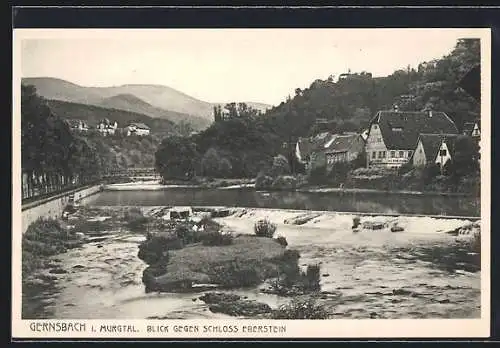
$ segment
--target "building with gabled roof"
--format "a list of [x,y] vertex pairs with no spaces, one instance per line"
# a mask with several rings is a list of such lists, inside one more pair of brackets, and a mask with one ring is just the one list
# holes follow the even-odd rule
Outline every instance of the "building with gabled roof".
[[443,112],[429,110],[420,112],[389,110],[384,111],[379,111],[371,121],[366,142],[367,167],[380,166],[391,168],[397,168],[409,161],[417,144],[420,134],[458,134],[458,130],[454,122]]
[[296,149],[296,158],[308,167],[312,165],[325,165],[329,171],[336,163],[345,162],[350,162],[356,159],[360,153],[364,151],[364,141],[360,134],[353,133],[336,134],[325,132],[311,138],[302,138],[297,142]]
[[433,163],[443,166],[454,157],[455,141],[459,134],[420,134],[415,150],[411,159],[412,165],[416,167],[423,166]]
[[142,136],[149,135],[150,133],[150,127],[146,125],[143,123],[132,123],[127,126],[127,136],[135,135]]

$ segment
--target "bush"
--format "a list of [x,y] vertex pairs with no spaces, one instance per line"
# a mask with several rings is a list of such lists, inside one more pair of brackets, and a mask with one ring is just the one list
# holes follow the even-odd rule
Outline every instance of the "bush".
[[216,231],[215,232],[211,232],[203,234],[201,238],[202,242],[203,245],[208,246],[219,246],[228,245],[232,244],[234,238],[232,234],[228,233],[223,233]]
[[145,224],[148,223],[149,219],[143,215],[141,210],[137,208],[132,208],[127,211],[126,211],[124,215],[124,219],[127,223],[127,227],[132,231],[144,231],[145,229]]
[[175,230],[175,234],[179,239],[183,241],[184,244],[190,244],[195,243],[199,241],[199,235],[193,230],[192,226],[184,223],[176,226]]
[[350,171],[350,165],[347,163],[336,163],[328,174],[328,181],[335,185],[339,185],[345,183],[347,179],[349,171]]
[[284,190],[295,189],[296,187],[297,181],[295,177],[291,176],[277,176],[272,183],[271,187],[274,189],[279,190]]
[[257,177],[255,183],[255,187],[257,190],[262,189],[268,189],[272,187],[273,183],[273,179],[272,177],[261,172]]
[[304,290],[311,291],[318,291],[320,288],[320,266],[317,264],[313,265],[308,265],[307,269],[305,274],[302,274],[302,279],[303,279],[302,283],[304,288]]
[[261,282],[264,277],[262,273],[264,272],[259,262],[244,262],[238,259],[233,260],[233,261],[216,266],[212,270],[211,278],[214,283],[224,286],[239,287],[243,287],[254,286],[261,283]]
[[80,246],[81,242],[76,237],[74,231],[68,231],[60,225],[59,221],[52,219],[39,219],[30,225],[22,237],[22,264],[23,276],[39,267],[43,266],[44,262],[43,257],[50,256],[65,252],[68,249]]
[[480,232],[476,232],[475,234],[474,232],[472,239],[470,243],[470,247],[473,252],[480,253],[481,251],[481,236]]
[[299,299],[293,299],[290,304],[283,305],[279,307],[279,309],[274,311],[272,315],[273,319],[328,319],[328,314],[322,305],[318,305],[314,299],[301,300]]
[[308,181],[313,184],[324,184],[328,181],[327,178],[327,170],[326,166],[319,166],[312,168],[309,172],[308,177]]
[[427,164],[424,168],[422,174],[422,180],[424,185],[428,185],[432,183],[433,179],[440,175],[440,168],[437,164],[433,163],[429,164]]
[[408,162],[402,165],[402,166],[398,168],[398,173],[399,175],[403,175],[409,172],[413,169],[413,164],[410,162]]
[[256,236],[261,237],[273,238],[275,231],[276,233],[277,225],[273,223],[266,219],[262,219],[264,220],[259,220],[254,226],[254,231],[256,235]]
[[279,155],[275,157],[274,156],[273,163],[270,174],[273,176],[277,176],[286,175],[290,173],[290,167],[288,161],[285,156],[281,155]]
[[288,245],[288,243],[285,237],[281,236],[278,237],[274,240],[281,245],[285,247],[289,246]]

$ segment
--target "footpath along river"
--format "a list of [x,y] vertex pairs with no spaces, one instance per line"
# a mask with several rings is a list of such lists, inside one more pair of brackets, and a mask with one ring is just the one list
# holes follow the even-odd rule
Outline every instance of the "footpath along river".
[[[335,294],[324,302],[335,318],[371,318],[375,312],[377,318],[480,318],[480,257],[457,242],[458,237],[445,233],[471,222],[464,219],[439,219],[427,217],[398,217],[398,223],[406,229],[395,234],[388,229],[364,230],[354,234],[351,229],[353,214],[320,213],[313,219],[302,225],[296,225],[284,222],[305,212],[252,208],[230,217],[216,219],[237,233],[253,233],[253,223],[265,217],[278,224],[277,233],[286,237],[290,248],[297,249],[301,255],[300,264],[321,263],[321,289]],[[141,235],[111,230],[107,236],[86,244],[82,247],[54,257],[55,263],[67,273],[51,275],[56,278],[54,285],[42,291],[33,291],[23,295],[23,318],[89,319],[141,319],[158,317],[175,319],[228,318],[227,315],[211,313],[205,303],[197,298],[202,294],[145,293],[141,278],[146,264],[137,257],[139,243],[145,238]],[[261,293],[258,288],[230,291],[266,303],[275,308],[290,299]],[[393,221],[394,217],[362,217],[374,221]],[[98,196],[86,204],[95,205]]]

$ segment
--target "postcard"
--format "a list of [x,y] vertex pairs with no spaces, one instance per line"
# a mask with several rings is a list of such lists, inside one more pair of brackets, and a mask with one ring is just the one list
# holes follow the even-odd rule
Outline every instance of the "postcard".
[[488,337],[490,324],[490,238],[491,42],[489,29],[422,28],[418,29],[15,29],[13,33],[13,127],[12,334],[14,338],[156,338],[161,340],[219,338],[339,338]]

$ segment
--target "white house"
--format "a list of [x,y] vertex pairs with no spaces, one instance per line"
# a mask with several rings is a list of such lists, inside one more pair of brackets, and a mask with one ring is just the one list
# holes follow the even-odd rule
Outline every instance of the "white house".
[[100,121],[97,126],[97,129],[101,134],[106,135],[114,135],[118,126],[117,122],[112,122],[108,119],[107,118]]
[[135,135],[140,136],[145,136],[150,134],[150,127],[142,123],[132,123],[127,126],[126,131],[127,129],[127,136]]
[[470,136],[474,138],[479,138],[481,133],[480,130],[480,125],[478,121],[474,122],[466,122],[464,125],[463,134],[466,135]]
[[430,111],[416,112],[389,110],[387,111],[379,111],[370,123],[369,130],[366,142],[367,167],[380,166],[390,168],[397,168],[406,163],[411,159],[420,134],[458,134],[457,125],[443,112]]
[[440,166],[444,166],[449,161],[453,158],[454,152],[454,142],[458,135],[456,134],[420,134],[414,153],[411,159],[412,165],[417,167],[432,163],[436,163]]
[[86,121],[74,119],[69,119],[71,120],[67,120],[68,125],[69,125],[71,130],[81,132],[87,132],[89,129],[89,127]]

